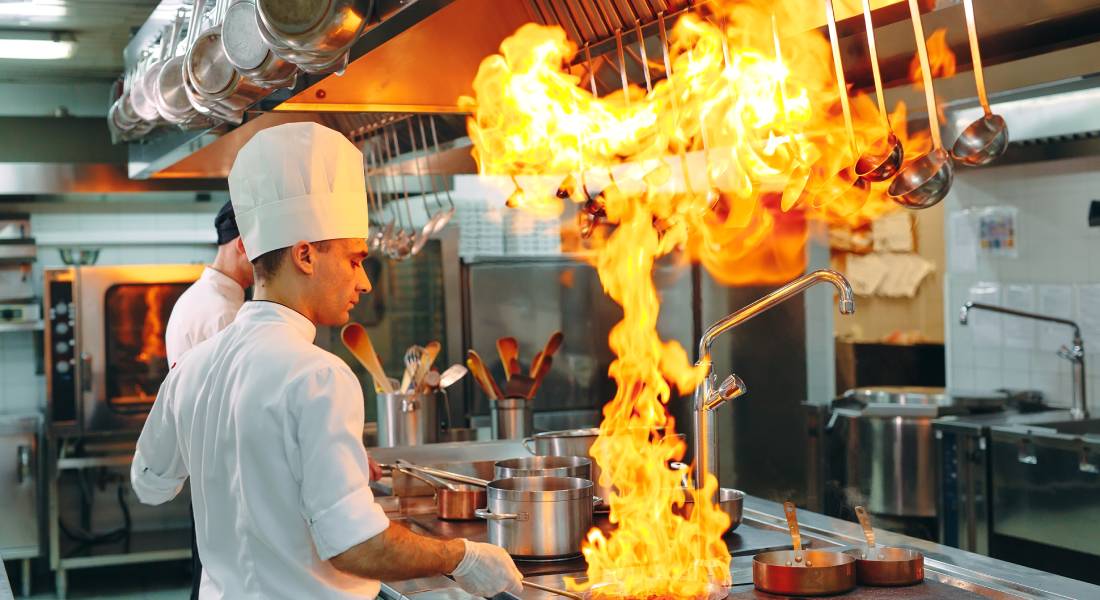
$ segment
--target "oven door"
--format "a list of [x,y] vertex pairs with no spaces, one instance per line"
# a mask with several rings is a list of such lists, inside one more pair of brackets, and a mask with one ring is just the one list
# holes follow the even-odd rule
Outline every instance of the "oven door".
[[78,370],[79,416],[82,433],[89,434],[140,431],[161,383],[168,372],[164,336],[168,318],[177,299],[201,274],[203,265],[128,265],[78,268],[75,280],[77,307],[77,344],[81,366]]

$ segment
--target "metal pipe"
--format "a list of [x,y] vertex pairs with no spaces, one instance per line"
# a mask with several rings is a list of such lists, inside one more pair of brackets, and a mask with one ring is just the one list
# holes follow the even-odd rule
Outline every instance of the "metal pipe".
[[1050,316],[993,305],[971,302],[967,302],[961,307],[959,319],[960,324],[967,325],[970,310],[983,310],[1023,318],[1060,324],[1072,328],[1073,332],[1072,346],[1068,347],[1064,346],[1058,351],[1057,355],[1069,361],[1073,364],[1072,374],[1075,392],[1070,409],[1071,418],[1075,420],[1087,419],[1089,415],[1086,397],[1085,351],[1079,325],[1073,320]]
[[716,394],[713,367],[710,354],[713,342],[721,334],[771,309],[817,283],[830,283],[836,288],[840,296],[839,307],[840,314],[854,314],[855,307],[852,289],[847,279],[841,274],[833,270],[821,269],[807,274],[783,286],[769,294],[718,321],[709,327],[700,339],[698,348],[700,364],[706,362],[707,374],[695,391],[693,406],[694,438],[693,442],[696,466],[694,475],[697,488],[702,488],[706,473],[718,474],[717,440],[713,434],[715,419],[715,409],[737,395]]

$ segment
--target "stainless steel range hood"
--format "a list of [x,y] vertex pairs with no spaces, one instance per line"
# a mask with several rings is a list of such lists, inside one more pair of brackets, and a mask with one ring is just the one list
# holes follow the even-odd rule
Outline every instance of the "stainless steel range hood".
[[[378,0],[381,22],[367,31],[351,50],[351,62],[344,74],[304,80],[291,96],[262,113],[252,113],[245,124],[226,133],[191,134],[132,146],[131,178],[225,177],[237,151],[257,130],[292,120],[333,121],[333,113],[451,113],[457,111],[457,97],[472,93],[470,85],[483,58],[497,51],[500,42],[527,21],[561,25],[578,46],[587,43],[595,56],[614,48],[614,29],[622,29],[625,44],[636,44],[635,18],[652,48],[651,56],[658,55],[656,13],[663,7],[670,14],[708,1],[662,0]],[[1084,46],[1100,40],[1100,3],[1095,0],[974,0],[985,62],[992,67],[1017,65],[1026,70],[1027,59]],[[885,78],[899,89],[907,85],[908,67],[915,48],[905,0],[878,0],[874,17]],[[970,68],[961,3],[957,0],[921,0],[925,31],[948,28],[947,41],[958,57],[960,72]],[[865,90],[870,84],[869,65],[861,16],[844,17],[838,25],[846,65],[850,65],[849,81]],[[1041,84],[1100,71],[1100,60],[1090,61],[1086,58],[1075,63],[1072,72],[1054,74],[1041,67],[1014,81],[1013,88]],[[640,61],[628,57],[628,71],[634,81],[641,81]],[[340,129],[354,138],[357,119],[346,119]],[[805,0],[808,10],[821,7],[821,0]],[[973,96],[972,89],[963,96],[948,96],[948,101]]]

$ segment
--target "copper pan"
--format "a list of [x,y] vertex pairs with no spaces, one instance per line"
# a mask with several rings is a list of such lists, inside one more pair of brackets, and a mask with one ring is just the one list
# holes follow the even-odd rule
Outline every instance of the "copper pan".
[[753,560],[753,580],[756,588],[772,594],[799,596],[813,596],[837,594],[849,591],[856,586],[855,558],[843,553],[802,549],[794,503],[786,502],[784,506],[793,542],[793,550],[767,552],[756,555]]
[[847,551],[856,559],[857,578],[860,584],[871,586],[903,586],[912,585],[922,582],[924,578],[924,556],[916,551],[904,548],[879,546],[875,544],[875,536],[868,513],[862,505],[855,509],[867,541],[867,548]]

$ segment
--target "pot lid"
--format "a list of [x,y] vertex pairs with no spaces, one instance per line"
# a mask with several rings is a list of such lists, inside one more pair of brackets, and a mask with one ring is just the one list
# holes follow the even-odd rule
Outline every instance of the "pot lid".
[[224,50],[230,62],[238,68],[247,71],[260,67],[269,55],[270,50],[261,37],[257,25],[257,14],[255,4],[249,0],[234,3],[227,11],[222,26],[222,37]]

